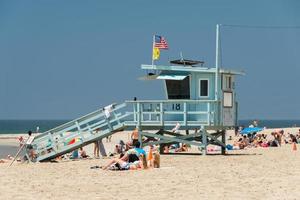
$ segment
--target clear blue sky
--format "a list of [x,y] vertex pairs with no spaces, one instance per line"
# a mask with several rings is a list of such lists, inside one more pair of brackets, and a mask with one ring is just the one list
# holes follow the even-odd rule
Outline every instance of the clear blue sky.
[[[143,82],[136,79],[143,74],[139,64],[151,62],[151,49],[152,35],[156,33],[165,36],[171,49],[163,52],[160,64],[166,64],[168,59],[178,58],[181,50],[186,58],[205,60],[207,66],[214,67],[215,47],[215,27],[216,23],[273,26],[300,26],[300,1],[294,0],[211,0],[179,1],[175,0],[163,1],[69,1],[65,0],[39,1],[26,1],[2,0],[0,4],[0,119],[70,119],[92,111],[112,102],[122,102],[135,96],[141,99],[163,99],[162,83],[158,81]],[[222,37],[222,63],[224,67],[245,70],[248,75],[238,78],[237,89],[240,108],[239,119],[300,119],[300,95],[298,82],[300,75],[300,29],[289,30],[283,29],[244,29],[223,27],[221,31]]]

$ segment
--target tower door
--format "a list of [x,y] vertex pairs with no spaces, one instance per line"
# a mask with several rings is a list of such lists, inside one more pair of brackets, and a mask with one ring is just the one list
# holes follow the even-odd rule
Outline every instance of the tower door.
[[233,76],[224,74],[223,77],[222,83],[223,99],[223,106],[222,104],[223,110],[223,125],[228,126],[235,126],[236,119],[235,106],[235,97],[233,85]]

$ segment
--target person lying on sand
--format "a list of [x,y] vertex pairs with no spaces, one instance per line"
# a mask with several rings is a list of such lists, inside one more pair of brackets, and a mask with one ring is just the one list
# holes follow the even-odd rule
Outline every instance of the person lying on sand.
[[176,143],[177,144],[173,144],[164,146],[164,148],[163,152],[166,153],[172,153],[183,152],[187,152],[188,150],[188,145],[184,144]]
[[[7,155],[6,159],[0,159],[0,163],[5,163],[10,162],[15,158],[10,155]],[[21,159],[19,158],[16,159],[17,162],[21,162]]]

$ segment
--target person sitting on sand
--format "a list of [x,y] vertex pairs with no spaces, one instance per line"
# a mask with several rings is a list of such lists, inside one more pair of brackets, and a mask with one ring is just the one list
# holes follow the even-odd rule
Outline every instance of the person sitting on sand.
[[120,144],[116,144],[115,149],[115,151],[113,151],[117,154],[123,154],[124,153],[126,144],[125,144],[123,140],[120,140],[119,143]]
[[237,150],[238,149],[244,149],[245,147],[245,143],[243,142],[243,138],[239,138],[238,140],[234,142],[233,147],[233,149]]
[[169,153],[169,148],[166,144],[166,146],[164,146],[164,148],[163,152],[165,153]]
[[278,147],[278,142],[275,137],[276,133],[275,132],[271,132],[270,136],[269,134],[267,138],[268,142],[268,145],[271,147]]
[[150,148],[148,154],[148,165],[149,167],[158,168],[160,167],[160,153],[158,151],[157,147],[154,145],[150,145]]
[[147,156],[145,150],[144,151],[141,147],[140,149],[140,143],[138,140],[135,144],[135,148],[129,150],[123,155],[124,154],[120,154],[120,158],[122,161],[131,162],[129,163],[139,160],[140,153],[141,155],[142,153],[145,157]]
[[180,143],[175,143],[173,144],[164,146],[164,151],[162,152],[167,153],[183,152],[187,152],[188,150],[188,146],[185,144],[181,144],[180,146]]
[[121,154],[122,153],[122,149],[120,144],[116,144],[115,146],[113,155]]
[[86,153],[86,151],[82,148],[84,147],[80,147],[79,152],[79,157],[82,158],[88,158],[89,157]]
[[250,141],[248,136],[244,135],[242,139],[242,140],[244,147],[247,147],[249,145]]
[[296,137],[292,134],[290,134],[290,143],[292,144],[293,143],[297,144],[298,143]]
[[109,142],[111,142],[112,136],[111,134],[110,136],[108,136],[107,135],[106,140],[107,144]]
[[277,132],[275,132],[275,140],[279,148],[281,146],[282,138],[282,136],[284,132],[285,131],[281,130]]
[[120,170],[135,170],[140,168],[141,169],[146,169],[148,168],[147,163],[146,156],[145,158],[144,154],[140,154],[139,156],[139,160],[137,161],[132,162],[132,163],[124,161],[124,160],[116,158],[112,159],[107,165],[102,168],[103,170],[107,170],[113,168],[116,164]]
[[158,151],[154,151],[156,152],[153,152],[153,158],[154,156],[153,161],[153,165],[151,165],[155,168],[160,168],[160,155]]
[[295,136],[296,136],[297,142],[300,143],[300,129],[299,129]]
[[263,141],[262,135],[261,134],[257,134],[255,137],[254,143],[255,147],[257,147],[261,146],[261,145]]
[[136,142],[138,142],[139,134],[138,130],[136,127],[131,134],[131,141],[130,141],[126,143],[126,150],[130,149],[134,147]]
[[175,149],[175,152],[187,152],[188,150],[188,149],[186,144],[182,144],[182,145]]
[[131,155],[135,155],[136,159],[137,158],[141,155],[139,154],[142,154],[146,157],[147,156],[145,150],[139,147],[141,146],[139,141],[138,141],[136,142],[135,143],[135,147],[131,149],[128,150],[124,156],[125,156],[127,155],[129,159],[130,154]]

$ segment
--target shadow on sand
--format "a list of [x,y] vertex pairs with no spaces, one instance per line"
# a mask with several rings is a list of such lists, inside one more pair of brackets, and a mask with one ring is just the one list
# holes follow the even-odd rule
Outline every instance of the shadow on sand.
[[[227,153],[224,155],[223,155],[219,153],[215,153],[211,154],[206,154],[206,156],[253,156],[262,155],[262,153]],[[180,155],[203,155],[200,153],[165,153],[161,155],[177,155],[175,156]]]

